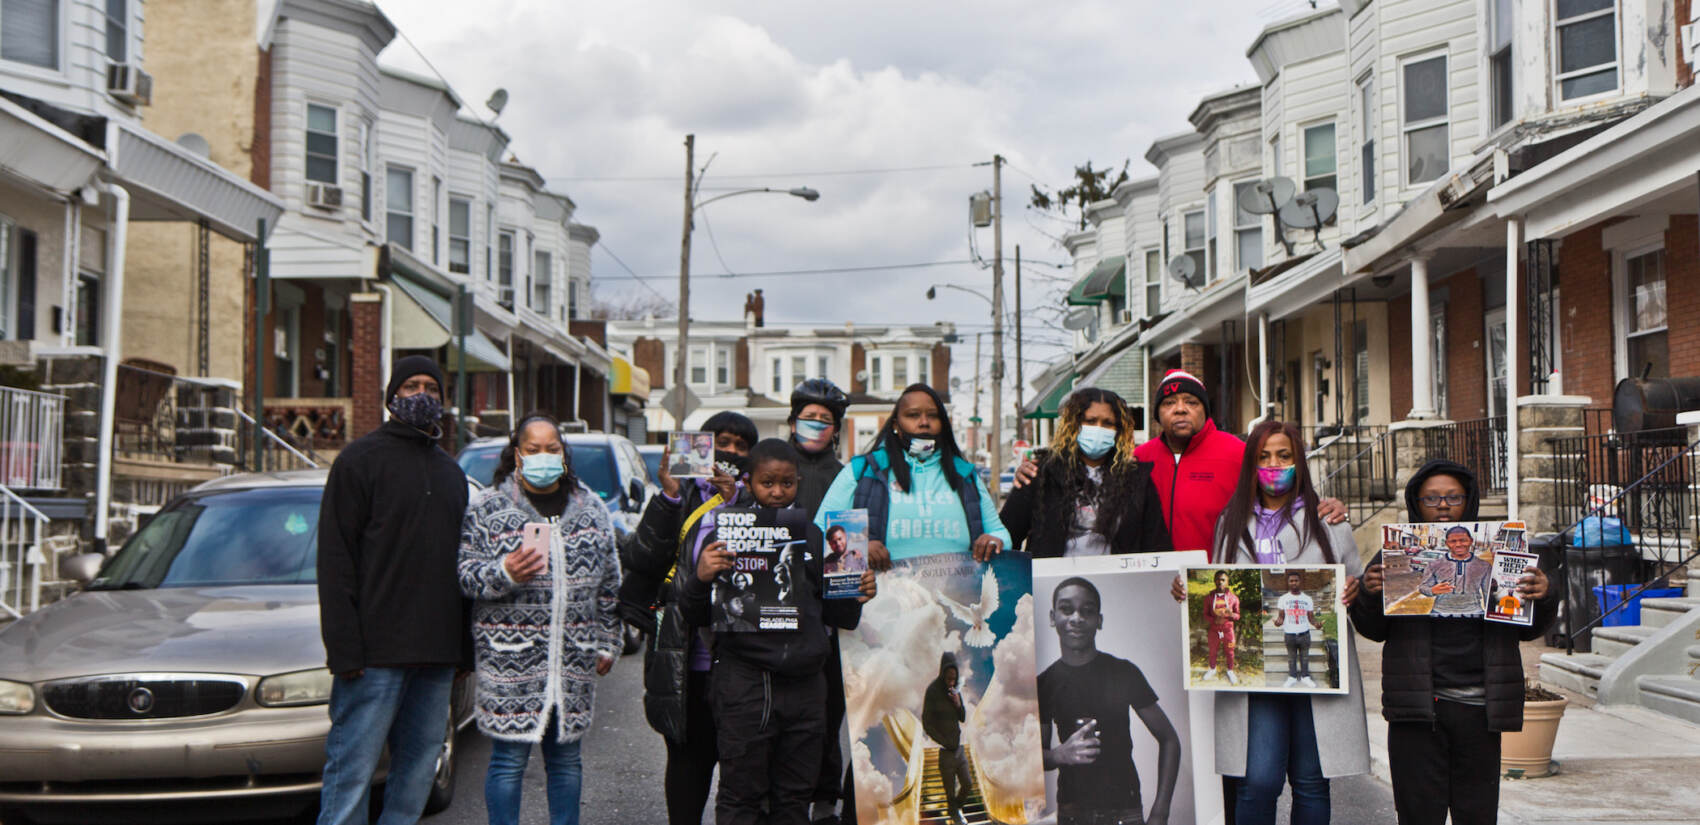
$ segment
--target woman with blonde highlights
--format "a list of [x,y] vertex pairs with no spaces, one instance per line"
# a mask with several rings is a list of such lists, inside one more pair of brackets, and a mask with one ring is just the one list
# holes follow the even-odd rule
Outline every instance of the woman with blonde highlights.
[[1148,464],[1133,459],[1135,420],[1125,402],[1115,392],[1089,387],[1076,390],[1064,400],[1052,445],[1034,456],[1039,472],[1032,482],[1014,490],[1001,510],[1001,518],[1018,546],[1025,541],[1025,549],[1036,557],[1120,554],[1171,550],[1172,545]]

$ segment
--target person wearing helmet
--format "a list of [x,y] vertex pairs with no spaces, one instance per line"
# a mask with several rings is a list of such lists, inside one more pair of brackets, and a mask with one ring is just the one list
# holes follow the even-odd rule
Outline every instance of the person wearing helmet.
[[796,506],[806,509],[811,519],[815,516],[827,490],[842,469],[837,453],[839,436],[849,400],[847,395],[831,381],[824,378],[811,378],[797,385],[791,396],[791,412],[788,421],[792,429],[790,440],[800,453],[799,484]]

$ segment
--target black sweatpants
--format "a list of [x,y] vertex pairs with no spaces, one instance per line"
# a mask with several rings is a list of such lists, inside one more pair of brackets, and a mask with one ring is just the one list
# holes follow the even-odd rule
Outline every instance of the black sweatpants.
[[710,674],[706,671],[692,671],[688,673],[686,689],[686,743],[679,743],[666,738],[665,795],[670,825],[701,825],[704,810],[712,784],[714,770],[719,760],[716,727],[710,700]]
[[960,746],[954,749],[941,748],[938,757],[938,764],[947,800],[948,810],[952,812],[959,811],[966,800],[972,784],[967,762],[965,750]]
[[790,678],[761,670],[724,656],[713,667],[711,695],[718,732],[720,783],[716,806],[716,825],[809,825],[809,807],[817,783],[823,747],[826,697],[825,678],[821,670]]
[[1501,733],[1488,730],[1486,708],[1438,699],[1434,704],[1435,716],[1433,727],[1420,723],[1390,723],[1388,730],[1389,765],[1393,780],[1393,796],[1400,825],[1444,825],[1450,810],[1452,825],[1493,825],[1497,820],[1501,746]]
[[826,697],[823,750],[819,773],[813,798],[814,802],[828,804],[835,802],[840,798],[844,775],[845,762],[840,747],[839,732],[844,720],[846,709],[837,630],[829,630],[829,654],[824,668]]

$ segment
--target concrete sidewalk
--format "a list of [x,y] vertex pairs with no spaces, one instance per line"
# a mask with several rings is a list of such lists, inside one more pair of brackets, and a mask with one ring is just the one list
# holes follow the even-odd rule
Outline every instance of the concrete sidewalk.
[[[1500,822],[1506,825],[1532,825],[1629,822],[1662,825],[1700,822],[1700,726],[1638,707],[1598,707],[1587,697],[1561,691],[1570,700],[1559,728],[1553,758],[1561,765],[1557,775],[1544,778],[1500,781]],[[1372,772],[1380,780],[1390,782],[1386,746],[1387,726],[1380,713],[1381,645],[1358,638],[1358,650],[1365,683]],[[1538,673],[1538,655],[1551,650],[1537,643],[1524,644],[1525,673]]]

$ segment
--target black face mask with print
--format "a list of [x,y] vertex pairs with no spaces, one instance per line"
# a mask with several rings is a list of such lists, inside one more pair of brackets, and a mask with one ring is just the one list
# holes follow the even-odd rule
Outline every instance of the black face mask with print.
[[716,467],[734,479],[742,478],[747,471],[748,457],[731,451],[717,450],[713,453]]

